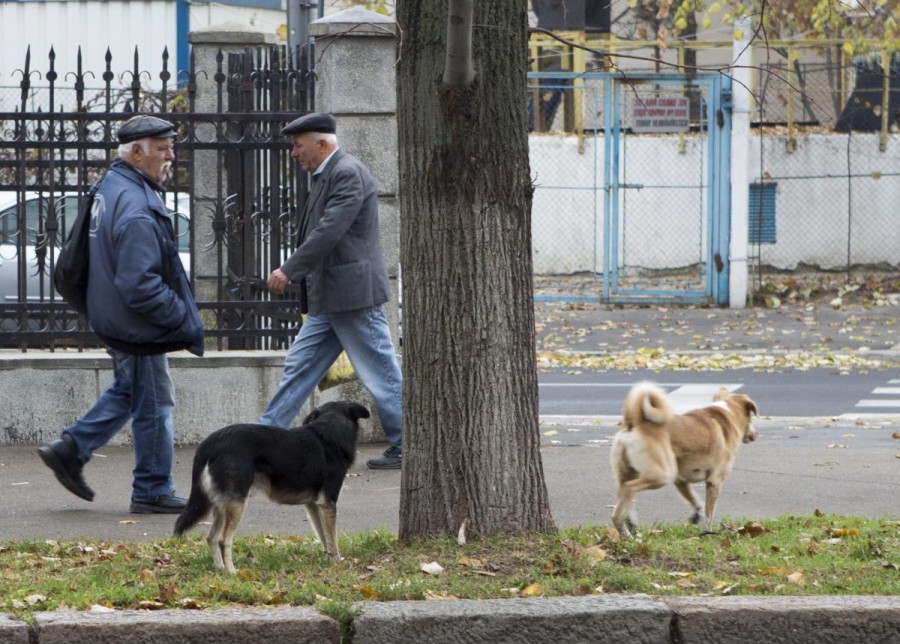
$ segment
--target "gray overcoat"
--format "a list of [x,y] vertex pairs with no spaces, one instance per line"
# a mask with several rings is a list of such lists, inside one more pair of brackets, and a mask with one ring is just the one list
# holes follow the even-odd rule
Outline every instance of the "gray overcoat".
[[339,148],[331,158],[322,173],[315,175],[301,223],[300,245],[280,268],[292,281],[301,284],[301,307],[303,312],[316,315],[354,310],[384,303],[389,299],[389,282],[381,243],[375,182],[366,165]]

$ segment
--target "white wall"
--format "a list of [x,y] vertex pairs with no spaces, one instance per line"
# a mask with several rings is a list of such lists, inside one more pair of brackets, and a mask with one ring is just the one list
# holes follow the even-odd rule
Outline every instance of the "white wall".
[[[776,181],[776,243],[758,246],[761,263],[781,269],[794,269],[803,263],[830,270],[845,267],[848,262],[848,227],[850,243],[850,264],[900,264],[900,135],[891,135],[886,152],[878,151],[879,135],[854,133],[848,140],[847,135],[817,134],[799,138],[794,152],[788,152],[785,136],[750,137],[750,181]],[[706,237],[705,222],[700,218],[707,208],[697,187],[708,163],[700,139],[688,137],[683,147],[677,135],[628,138],[625,164],[628,183],[652,185],[687,185],[690,189],[645,189],[626,192],[626,264],[651,269],[679,268],[693,264],[701,254],[696,245]],[[575,136],[533,135],[529,138],[531,171],[536,185],[532,213],[534,268],[536,274],[565,274],[595,270],[594,257],[602,251],[603,184],[603,138],[585,139],[582,154]],[[848,155],[853,178],[848,181]]]

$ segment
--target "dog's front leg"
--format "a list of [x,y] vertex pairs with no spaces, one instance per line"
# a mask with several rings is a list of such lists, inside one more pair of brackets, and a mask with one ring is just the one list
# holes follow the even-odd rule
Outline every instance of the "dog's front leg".
[[317,506],[321,523],[324,540],[325,552],[330,555],[334,561],[341,561],[336,531],[336,507],[334,503],[323,499]]
[[213,509],[213,521],[207,535],[206,539],[213,562],[214,566],[217,570],[224,570],[225,566],[223,558],[222,543],[222,535],[225,520],[224,513],[220,507],[216,506]]
[[634,500],[628,489],[624,484],[620,484],[618,492],[617,499],[612,515],[612,520],[613,524],[619,531],[624,538],[631,538],[631,528],[633,528],[633,510]]
[[325,552],[328,552],[325,535],[323,529],[319,506],[314,502],[305,504],[305,507],[308,517],[317,537]]
[[712,528],[713,518],[717,501],[721,490],[721,482],[709,480],[706,484],[705,507],[705,511],[707,526],[707,531],[711,532]]
[[232,503],[226,506],[225,513],[225,518],[220,545],[222,551],[225,571],[232,575],[237,575],[237,570],[233,563],[233,548],[234,534],[241,520],[244,510],[244,502],[239,503]]

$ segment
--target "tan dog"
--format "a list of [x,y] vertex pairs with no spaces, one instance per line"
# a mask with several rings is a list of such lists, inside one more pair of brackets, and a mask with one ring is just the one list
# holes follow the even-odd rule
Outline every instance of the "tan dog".
[[635,526],[634,497],[639,492],[673,483],[692,508],[691,523],[700,523],[700,505],[690,488],[690,483],[706,482],[705,506],[706,529],[711,530],[714,511],[721,487],[732,466],[737,450],[741,443],[755,440],[757,435],[751,424],[751,414],[759,414],[756,404],[747,395],[731,393],[724,387],[717,392],[712,405],[679,415],[674,414],[664,391],[652,383],[642,382],[632,387],[625,400],[622,425],[614,438],[609,459],[618,485],[617,501],[612,516],[613,523],[624,536],[630,536],[630,529]]

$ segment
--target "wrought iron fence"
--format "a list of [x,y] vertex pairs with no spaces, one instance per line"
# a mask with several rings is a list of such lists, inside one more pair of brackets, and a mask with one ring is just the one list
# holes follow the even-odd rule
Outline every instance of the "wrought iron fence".
[[314,75],[308,51],[289,57],[281,47],[260,47],[228,55],[219,50],[212,69],[199,69],[192,54],[190,74],[175,80],[169,71],[168,51],[162,53],[159,71],[151,75],[137,51],[122,71],[107,53],[105,70],[96,74],[82,68],[80,53],[75,70],[57,70],[52,49],[45,70],[35,71],[30,50],[25,56],[15,100],[8,88],[0,88],[0,291],[0,328],[3,346],[22,349],[95,346],[97,341],[86,324],[59,299],[50,280],[57,252],[83,193],[114,157],[116,127],[136,112],[153,112],[177,125],[176,156],[167,200],[206,328],[210,349],[271,349],[288,345],[299,324],[299,304],[290,295],[272,296],[264,287],[265,275],[295,248],[298,212],[302,210],[309,179],[290,162],[288,142],[279,133],[284,123],[313,108]]

